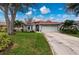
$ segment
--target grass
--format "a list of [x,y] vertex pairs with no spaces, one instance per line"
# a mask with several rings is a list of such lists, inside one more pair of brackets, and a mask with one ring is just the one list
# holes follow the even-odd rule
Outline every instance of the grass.
[[72,36],[79,37],[79,30],[76,34],[68,33],[64,33],[62,34],[67,34]]
[[8,50],[10,51],[5,52],[5,54],[12,55],[51,55],[52,53],[47,41],[46,40],[42,33],[28,33],[24,32],[26,33],[21,32],[17,32],[15,35],[11,36],[9,36],[13,39],[14,43],[14,47],[13,45],[12,49]]
[[68,34],[76,37],[79,37],[79,32],[76,34]]

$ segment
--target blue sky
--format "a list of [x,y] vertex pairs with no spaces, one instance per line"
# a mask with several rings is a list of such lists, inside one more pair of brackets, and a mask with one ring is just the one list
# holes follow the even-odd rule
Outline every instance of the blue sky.
[[[32,18],[37,20],[40,19],[46,20],[59,21],[63,21],[67,19],[74,20],[78,20],[79,18],[79,17],[75,17],[75,15],[73,14],[69,14],[65,11],[67,6],[65,5],[67,4],[61,3],[49,3],[51,4],[47,3],[37,3],[39,4],[35,4],[29,7],[27,12],[24,14],[20,12],[17,13],[16,19],[19,20],[23,20],[23,22],[25,18],[28,19],[28,17],[34,17]],[[4,17],[3,13],[4,12],[0,11],[0,21],[4,21],[5,20]]]

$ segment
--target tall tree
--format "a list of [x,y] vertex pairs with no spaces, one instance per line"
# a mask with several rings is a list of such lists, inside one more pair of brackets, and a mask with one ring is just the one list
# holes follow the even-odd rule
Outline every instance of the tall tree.
[[[3,11],[5,19],[7,26],[7,33],[10,35],[14,34],[14,23],[16,16],[16,15],[18,11],[25,12],[27,7],[30,5],[28,4],[24,4],[12,3],[5,3],[7,4],[1,3],[0,5],[0,9]],[[10,14],[10,18],[9,16]]]

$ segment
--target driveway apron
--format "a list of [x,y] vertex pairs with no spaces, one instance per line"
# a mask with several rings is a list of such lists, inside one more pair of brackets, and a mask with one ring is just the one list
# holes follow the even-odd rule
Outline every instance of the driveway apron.
[[52,51],[52,53],[53,51],[55,55],[79,55],[79,38],[72,36],[60,33],[56,32],[47,32],[49,33],[44,33],[45,37],[46,37]]

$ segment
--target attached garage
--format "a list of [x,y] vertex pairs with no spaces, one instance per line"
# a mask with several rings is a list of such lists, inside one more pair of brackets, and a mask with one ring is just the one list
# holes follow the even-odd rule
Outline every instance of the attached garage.
[[57,31],[58,26],[56,25],[42,25],[41,28],[41,32],[57,32],[58,30]]

